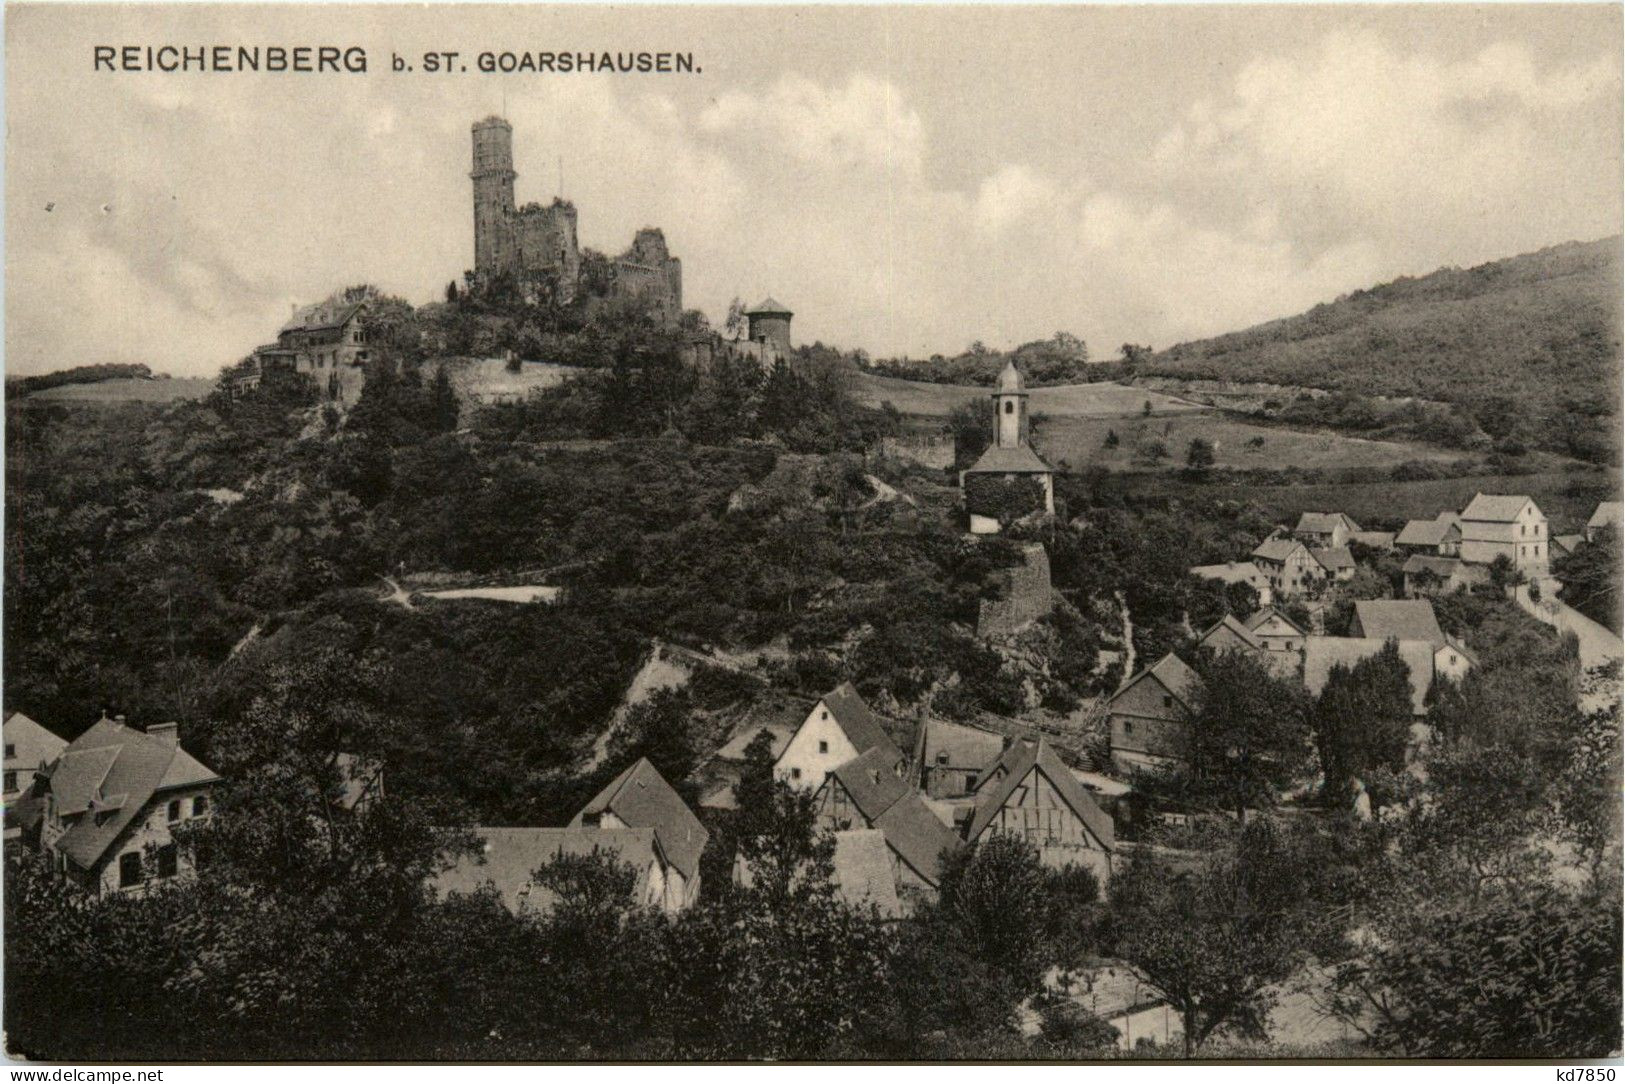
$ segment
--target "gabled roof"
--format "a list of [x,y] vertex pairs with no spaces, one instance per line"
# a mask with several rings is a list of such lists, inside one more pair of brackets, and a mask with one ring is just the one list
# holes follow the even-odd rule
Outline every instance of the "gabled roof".
[[1360,531],[1359,526],[1346,514],[1339,512],[1302,512],[1293,533],[1330,533],[1340,526],[1346,531],[1351,533]]
[[[1460,640],[1447,634],[1446,639],[1446,645],[1456,651],[1474,665],[1478,665],[1479,660],[1475,653]],[[1435,650],[1442,650],[1441,647]]]
[[1253,552],[1252,557],[1260,559],[1283,562],[1299,549],[1307,550],[1299,540],[1284,536],[1277,536],[1265,540]]
[[1157,681],[1187,709],[1193,709],[1201,686],[1201,681],[1198,675],[1176,655],[1171,652],[1164,656],[1156,663],[1137,674],[1110,698],[1110,702],[1114,702],[1143,680],[1149,677]]
[[1045,739],[1041,738],[1037,742],[1017,741],[1010,746],[992,773],[994,781],[979,789],[973,816],[965,838],[973,843],[990,826],[999,811],[1028,776],[1036,772],[1045,778],[1108,852],[1114,848],[1114,827],[1111,818],[1102,811],[1066,766],[1061,762]]
[[[1306,639],[1303,672],[1304,685],[1312,695],[1319,696],[1324,689],[1333,667],[1340,664],[1350,668],[1362,660],[1380,652],[1388,641],[1374,638],[1332,637],[1311,636]],[[1425,700],[1432,682],[1434,648],[1432,644],[1418,640],[1400,640],[1398,644],[1399,655],[1409,670],[1413,715],[1425,714]]]
[[933,886],[940,880],[941,854],[956,844],[956,837],[924,803],[922,796],[895,775],[882,749],[873,749],[834,768],[824,786],[841,785],[867,820],[884,835],[886,842],[898,856]]
[[740,728],[728,742],[718,750],[715,756],[720,759],[734,761],[744,761],[746,748],[762,730],[767,730],[772,738],[771,755],[776,759],[782,754],[794,735],[797,726],[779,723],[760,723],[748,722]]
[[1526,505],[1532,503],[1532,499],[1525,495],[1488,495],[1480,493],[1476,495],[1459,516],[1464,521],[1491,522],[1511,522],[1516,520]]
[[1054,469],[1025,443],[1015,447],[990,446],[966,473],[1054,473]]
[[582,828],[585,816],[610,811],[630,828],[649,828],[655,830],[667,861],[687,878],[692,879],[698,871],[701,854],[709,837],[709,833],[679,795],[646,758],[640,758],[589,801],[570,823],[571,828]]
[[642,902],[648,884],[649,868],[660,852],[654,829],[623,829],[484,827],[472,829],[480,847],[472,854],[461,855],[453,866],[437,875],[432,884],[438,896],[452,892],[473,893],[488,883],[495,887],[508,909],[516,913],[527,910],[546,913],[558,899],[551,891],[533,883],[533,872],[559,855],[584,856],[597,851],[633,867],[637,874],[633,898]]
[[[980,771],[995,762],[1004,751],[1003,735],[963,725],[929,719],[923,726],[922,749],[922,763],[925,768],[944,767]],[[946,763],[939,763],[940,755],[947,755]]]
[[1312,556],[1327,570],[1333,572],[1357,567],[1347,546],[1342,547],[1331,547],[1311,550]]
[[1619,527],[1625,514],[1625,503],[1618,501],[1604,501],[1599,504],[1587,523],[1587,528],[1597,528],[1610,525]]
[[1410,556],[1402,567],[1402,574],[1414,575],[1425,570],[1442,579],[1448,579],[1457,573],[1463,565],[1458,558],[1417,553]]
[[1188,571],[1191,576],[1222,581],[1228,583],[1246,583],[1253,586],[1268,586],[1269,580],[1254,562],[1246,561],[1193,567]]
[[1419,640],[1438,646],[1445,644],[1445,635],[1438,623],[1432,603],[1425,599],[1409,599],[1397,600],[1386,599],[1382,600],[1360,600],[1355,603],[1355,618],[1364,636],[1376,639]]
[[45,774],[60,816],[78,816],[53,846],[81,868],[91,869],[156,793],[171,788],[218,782],[221,778],[169,739],[137,731],[104,717],[68,746]]
[[1569,553],[1573,553],[1578,546],[1584,542],[1584,534],[1575,534],[1551,535],[1551,543]]
[[822,703],[860,754],[878,748],[884,750],[894,764],[904,757],[875,715],[850,682],[845,682],[821,698]]
[[365,301],[340,304],[322,302],[298,309],[279,332],[326,330],[344,326],[365,307]]
[[1209,638],[1222,630],[1228,630],[1250,647],[1257,648],[1259,645],[1257,640],[1246,626],[1232,615],[1227,614],[1200,636],[1198,645],[1205,644]]
[[1308,636],[1308,631],[1285,614],[1273,607],[1264,607],[1246,619],[1246,624],[1249,630],[1255,632],[1267,622],[1273,618],[1285,623],[1301,635]]
[[33,772],[39,770],[57,758],[68,745],[66,741],[21,712],[14,712],[5,716],[3,723],[3,740],[6,745],[14,747],[16,755],[5,757],[5,768],[9,770]]
[[1395,540],[1397,545],[1427,546],[1436,547],[1446,541],[1452,531],[1459,535],[1456,513],[1444,513],[1432,520],[1412,520],[1407,522]]

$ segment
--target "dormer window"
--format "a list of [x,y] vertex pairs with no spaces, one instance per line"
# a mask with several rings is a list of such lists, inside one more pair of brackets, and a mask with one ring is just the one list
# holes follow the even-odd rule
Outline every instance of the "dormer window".
[[948,764],[948,755],[945,753],[938,753],[936,759],[936,764],[944,766]]

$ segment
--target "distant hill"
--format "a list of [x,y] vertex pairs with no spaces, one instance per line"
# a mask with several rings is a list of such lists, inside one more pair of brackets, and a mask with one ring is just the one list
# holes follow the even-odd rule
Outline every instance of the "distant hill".
[[76,367],[45,374],[7,378],[5,386],[6,400],[13,402],[24,399],[31,401],[63,401],[97,403],[164,402],[187,398],[203,398],[212,389],[214,381],[207,379],[172,379],[166,374],[153,374],[145,364],[101,364]]
[[1457,404],[1497,440],[1510,431],[1529,443],[1598,458],[1594,440],[1612,436],[1619,393],[1621,346],[1621,237],[1586,243],[1569,243],[1467,269],[1446,268],[1419,278],[1404,277],[1318,305],[1306,313],[1155,353],[1140,366],[1139,375],[1270,383],[1328,389],[1364,396],[1415,397]]

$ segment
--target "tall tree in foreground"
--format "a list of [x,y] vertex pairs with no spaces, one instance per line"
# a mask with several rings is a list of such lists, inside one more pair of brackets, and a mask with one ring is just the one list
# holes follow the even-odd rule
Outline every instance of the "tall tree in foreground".
[[1190,727],[1189,765],[1183,769],[1178,785],[1186,800],[1233,811],[1244,823],[1248,807],[1267,808],[1274,803],[1276,791],[1298,778],[1307,766],[1310,752],[1307,696],[1298,685],[1276,678],[1257,658],[1243,652],[1219,652],[1202,660],[1197,668],[1201,683]]
[[1397,642],[1389,641],[1378,654],[1357,662],[1352,668],[1339,664],[1334,666],[1310,716],[1324,774],[1326,795],[1346,798],[1352,780],[1377,767],[1395,771],[1403,768],[1411,718],[1412,702],[1408,667],[1399,655]]

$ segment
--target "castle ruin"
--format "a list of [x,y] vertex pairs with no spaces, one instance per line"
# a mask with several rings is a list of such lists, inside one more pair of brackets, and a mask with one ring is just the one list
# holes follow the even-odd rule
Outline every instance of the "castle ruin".
[[[573,203],[558,197],[545,206],[534,202],[515,207],[511,124],[493,115],[472,125],[472,168],[476,281],[487,283],[506,276],[527,296],[534,296],[541,282],[551,282],[559,301],[572,301],[580,287],[582,260],[577,233],[577,212]],[[645,298],[662,319],[674,323],[682,312],[682,262],[669,252],[662,230],[646,227],[638,231],[629,250],[610,261],[613,296]]]

